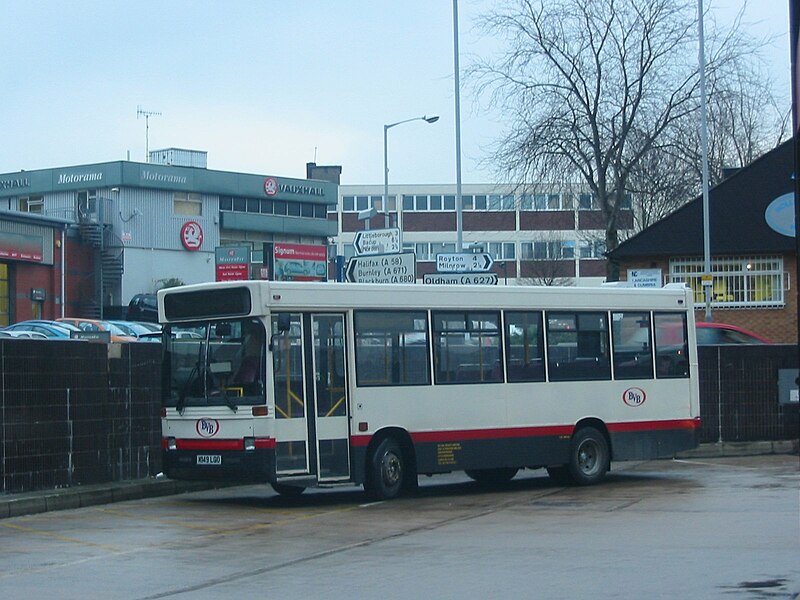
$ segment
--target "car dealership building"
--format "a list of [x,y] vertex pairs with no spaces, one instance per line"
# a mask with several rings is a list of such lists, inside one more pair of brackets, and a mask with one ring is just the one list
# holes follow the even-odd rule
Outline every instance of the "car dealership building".
[[326,247],[338,226],[327,214],[337,203],[338,191],[336,182],[210,170],[205,167],[205,152],[171,149],[150,152],[151,163],[120,161],[0,174],[0,325],[30,318],[55,318],[63,315],[106,316],[119,314],[134,294],[152,292],[167,283],[195,283],[216,280],[216,249],[225,245],[250,248],[251,276],[265,276],[261,251],[266,241]]

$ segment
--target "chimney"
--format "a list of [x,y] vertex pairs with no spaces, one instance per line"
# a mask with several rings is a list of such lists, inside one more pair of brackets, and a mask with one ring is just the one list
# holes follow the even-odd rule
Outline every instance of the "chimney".
[[306,171],[307,179],[312,179],[326,181],[340,185],[340,178],[342,170],[342,166],[328,166],[318,165],[313,162],[306,163]]

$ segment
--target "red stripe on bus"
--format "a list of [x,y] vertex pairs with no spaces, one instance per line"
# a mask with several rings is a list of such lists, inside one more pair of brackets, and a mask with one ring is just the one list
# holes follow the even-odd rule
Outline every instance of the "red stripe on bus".
[[681,420],[650,421],[634,422],[612,423],[607,424],[608,431],[612,433],[621,433],[639,431],[673,430],[682,429],[698,429],[700,426],[700,419],[685,419]]
[[[413,441],[419,443],[445,442],[467,440],[550,436],[554,437],[571,436],[575,428],[573,425],[556,426],[463,430],[418,432],[409,434]],[[614,433],[679,429],[696,429],[700,427],[700,419],[684,419],[682,420],[648,421],[607,424],[608,431]],[[367,446],[373,435],[352,435],[351,440],[351,446]]]
[[[245,448],[243,439],[221,439],[217,440],[207,439],[176,439],[176,445],[178,450],[218,451],[241,451]],[[256,449],[274,449],[277,441],[273,438],[255,438],[255,445]],[[167,438],[162,438],[162,448],[167,448],[168,443]]]

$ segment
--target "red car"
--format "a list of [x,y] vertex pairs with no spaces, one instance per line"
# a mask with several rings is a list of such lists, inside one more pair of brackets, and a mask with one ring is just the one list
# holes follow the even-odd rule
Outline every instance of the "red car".
[[753,332],[734,325],[710,322],[696,322],[696,329],[697,345],[717,345],[740,344],[768,344],[772,342]]

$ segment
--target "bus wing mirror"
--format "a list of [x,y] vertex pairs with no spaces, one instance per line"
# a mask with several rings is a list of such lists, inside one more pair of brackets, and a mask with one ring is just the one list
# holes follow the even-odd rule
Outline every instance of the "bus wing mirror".
[[270,352],[274,350],[276,338],[289,332],[291,325],[291,316],[287,313],[279,313],[277,316],[277,331],[272,334],[270,338],[269,348]]

